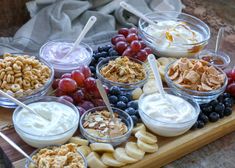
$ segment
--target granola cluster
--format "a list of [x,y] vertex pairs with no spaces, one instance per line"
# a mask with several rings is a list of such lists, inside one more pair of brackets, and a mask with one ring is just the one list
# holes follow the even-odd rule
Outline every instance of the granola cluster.
[[124,83],[135,83],[145,79],[146,75],[144,67],[140,64],[130,60],[128,57],[124,56],[125,57],[119,57],[114,60],[110,61],[109,61],[108,65],[104,66],[100,71],[100,74],[110,81]]
[[211,91],[215,89],[218,89],[222,87],[224,83],[225,75],[220,72],[213,66],[209,65],[207,61],[192,59],[182,58],[178,60],[169,68],[168,73],[170,79],[175,83],[180,85],[185,88],[200,91]]
[[92,135],[97,136],[102,138],[115,137],[123,135],[128,131],[126,124],[121,121],[120,120],[117,113],[114,113],[115,117],[114,122],[111,118],[111,116],[109,112],[105,110],[101,110],[103,111],[98,111],[91,113],[86,114],[86,117],[85,115],[83,126],[86,130],[88,132]]
[[35,165],[31,163],[29,167],[30,168],[63,168],[85,168],[85,164],[83,159],[81,155],[77,152],[77,145],[75,144],[69,143],[71,144],[66,144],[59,147],[46,148],[42,149],[31,158],[35,161],[36,165],[37,163],[36,167]]

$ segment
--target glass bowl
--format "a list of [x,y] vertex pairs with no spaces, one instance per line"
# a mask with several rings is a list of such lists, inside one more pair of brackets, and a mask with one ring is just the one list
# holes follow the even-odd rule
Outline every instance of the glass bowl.
[[[183,99],[189,103],[190,103],[194,110],[194,112],[191,118],[189,119],[184,120],[186,121],[174,122],[162,121],[158,119],[155,119],[150,116],[146,112],[143,108],[144,107],[143,100],[144,100],[146,96],[154,94],[159,92],[152,92],[154,93],[142,94],[138,102],[139,106],[139,113],[141,118],[143,122],[147,127],[149,129],[153,132],[159,135],[167,137],[172,137],[177,136],[183,134],[188,131],[197,120],[200,110],[199,104],[192,100],[184,98],[181,99]],[[169,94],[174,95],[175,95],[173,91],[172,93],[172,90],[168,88],[164,88],[164,91]]]
[[153,36],[145,29],[150,25],[142,19],[139,20],[138,29],[139,34],[144,41],[145,41],[147,45],[151,47],[155,53],[159,56],[168,57],[191,57],[195,55],[201,51],[207,44],[210,37],[210,30],[209,28],[204,22],[197,18],[193,16],[188,14],[171,11],[166,11],[162,12],[153,12],[146,14],[146,16],[155,22],[158,23],[162,21],[178,21],[186,23],[190,28],[190,29],[195,31],[201,34],[201,40],[197,42],[193,43],[178,43],[174,42],[174,41],[170,43],[170,47],[162,42],[162,39]]
[[[65,73],[70,73],[74,70],[78,68],[79,66],[86,65],[88,66],[90,64],[93,52],[93,51],[90,46],[82,42],[80,44],[81,47],[79,51],[76,51],[81,53],[81,55],[76,55],[76,58],[79,58],[79,62],[78,60],[73,60],[72,62],[70,58],[69,60],[69,56],[67,59],[63,58],[64,54],[65,56],[69,50],[70,49],[73,47],[74,43],[73,41],[59,40],[55,40],[53,41],[49,41],[43,45],[40,49],[39,53],[39,57],[42,58],[47,59],[52,65],[54,69],[55,73],[55,77],[59,78],[60,77]],[[58,54],[62,54],[55,59],[51,58],[50,57],[51,53],[52,54],[54,55]],[[59,48],[60,49],[64,52],[62,53],[57,52]],[[66,46],[66,48],[61,48],[62,45]],[[55,47],[58,46],[60,47]],[[85,56],[86,54],[86,58]]]
[[116,137],[111,138],[103,138],[92,135],[88,132],[86,130],[83,126],[84,120],[84,116],[85,118],[86,114],[95,112],[98,111],[105,110],[109,111],[108,110],[106,106],[100,106],[98,107],[92,108],[82,115],[80,123],[80,131],[81,133],[89,142],[94,143],[96,142],[109,143],[114,146],[116,146],[126,141],[127,141],[131,134],[131,132],[133,128],[133,122],[131,117],[125,112],[120,109],[112,107],[113,111],[117,113],[118,114],[121,121],[125,123],[128,129],[128,130],[124,135]]
[[130,58],[129,59],[134,62],[141,64],[144,67],[145,71],[145,78],[142,80],[138,82],[132,83],[126,83],[114,82],[107,79],[100,74],[100,70],[104,67],[110,62],[108,61],[112,61],[119,57],[108,57],[103,59],[97,64],[96,69],[96,74],[98,79],[100,79],[103,84],[109,87],[116,86],[120,87],[121,90],[126,91],[131,91],[137,88],[141,87],[147,82],[149,75],[149,70],[144,63],[136,59]]
[[[78,152],[81,156],[84,163],[84,168],[85,168],[89,167],[87,165],[87,161],[85,157],[82,153],[77,150],[77,154]],[[25,168],[32,168],[30,167],[31,161],[28,159],[26,159]],[[32,153],[30,155],[31,158],[41,150],[42,148],[38,148],[40,149],[37,149]],[[49,149],[53,147],[57,147],[60,145],[51,145],[43,148],[48,148],[49,148]]]
[[[219,68],[223,69],[227,68],[230,63],[231,59],[230,61],[230,56],[225,53],[221,51],[218,51],[216,54],[214,50],[208,49],[207,50],[203,50],[199,53],[197,57],[199,58],[197,59],[201,59],[205,60],[206,61],[208,60],[202,58],[208,57],[206,56],[211,56],[212,58],[212,61],[208,61],[208,63],[209,62],[213,65]],[[219,64],[214,61],[213,60],[216,60],[214,59],[218,59],[222,60],[221,64]]]
[[[35,97],[38,97],[46,95],[46,94],[50,88],[52,84],[54,77],[54,70],[51,64],[44,59],[42,58],[35,57],[35,59],[37,59],[42,63],[47,66],[48,66],[51,72],[51,75],[47,82],[41,87],[37,89],[32,92],[26,93],[28,92],[23,92],[24,96],[18,98],[17,96],[17,99],[22,102],[26,100],[31,99]],[[13,102],[7,98],[0,96],[0,106],[7,108],[15,108],[19,105],[17,105]],[[25,53],[12,53],[10,54],[17,55],[29,55],[31,54]]]
[[[29,145],[37,148],[41,148],[46,146],[55,145],[60,145],[68,141],[73,135],[77,129],[78,127],[80,116],[78,111],[76,107],[71,103],[63,99],[57,97],[49,96],[45,96],[41,97],[35,97],[28,100],[24,102],[26,105],[33,103],[40,102],[56,102],[60,103],[69,107],[73,110],[76,117],[74,117],[70,124],[71,126],[62,132],[57,133],[48,135],[40,135],[36,133],[38,132],[33,133],[20,126],[17,122],[17,116],[21,113],[22,107],[18,106],[15,110],[13,114],[13,121],[14,127],[18,135]],[[34,127],[37,124],[35,123]],[[66,121],[65,119],[62,121]]]
[[[225,91],[227,84],[228,80],[226,75],[224,71],[219,68],[215,66],[214,66],[219,72],[225,76],[224,83],[222,87],[218,89],[210,91],[199,91],[185,88],[179,85],[174,83],[169,77],[167,71],[168,73],[169,68],[176,62],[174,61],[166,67],[165,78],[165,80],[169,88],[171,88],[173,93],[182,97],[193,100],[199,103],[200,104],[202,104],[210,102],[210,101],[215,99],[221,94]],[[213,65],[209,63],[209,65],[213,66]]]

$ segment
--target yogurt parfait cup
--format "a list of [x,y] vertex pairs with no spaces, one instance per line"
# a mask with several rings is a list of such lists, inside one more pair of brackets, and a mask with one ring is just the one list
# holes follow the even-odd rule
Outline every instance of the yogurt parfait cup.
[[160,93],[156,92],[151,93],[147,94],[143,94],[140,98],[138,102],[139,106],[139,113],[141,118],[143,122],[147,127],[149,129],[153,132],[159,135],[166,137],[172,137],[181,135],[188,131],[193,125],[197,120],[200,110],[198,103],[188,99],[184,99],[174,94],[169,88],[165,88],[164,90],[167,94],[168,99],[163,101],[169,101],[172,105],[173,110],[166,111],[169,106],[160,100]]
[[13,114],[13,121],[14,127],[18,135],[29,145],[33,147],[40,148],[47,146],[54,145],[59,145],[63,144],[69,140],[74,134],[78,127],[80,116],[78,111],[76,107],[71,103],[63,99],[57,97],[47,96],[42,97],[35,97],[23,102],[30,107],[36,112],[40,114],[39,116],[32,113],[18,106],[15,110]]
[[70,50],[73,47],[74,43],[72,42],[65,41],[59,40],[55,40],[53,41],[49,41],[43,45],[40,49],[39,53],[39,57],[45,59],[52,64],[53,67],[55,72],[55,77],[59,78],[60,77],[65,73],[69,73],[78,68],[79,66],[86,65],[88,66],[90,64],[93,52],[93,51],[90,46],[82,42],[80,44],[78,48],[77,48],[67,56],[66,55]]
[[163,12],[152,12],[145,15],[156,23],[156,25],[151,25],[142,19],[139,20],[138,28],[139,34],[146,43],[147,45],[151,47],[158,56],[167,57],[191,57],[195,55],[201,51],[207,44],[210,37],[210,30],[208,26],[204,22],[197,18],[193,16],[188,14],[171,11],[167,11]]
[[93,143],[98,142],[105,143],[109,143],[114,146],[116,146],[122,143],[127,141],[131,134],[131,132],[133,128],[133,123],[132,119],[129,114],[125,112],[120,109],[112,107],[113,111],[118,114],[120,120],[119,121],[124,123],[126,125],[127,131],[123,135],[119,136],[112,137],[108,136],[109,137],[104,137],[98,136],[98,134],[91,133],[88,129],[84,128],[84,123],[85,125],[86,118],[89,113],[94,113],[98,111],[108,110],[106,106],[100,106],[98,107],[92,108],[82,115],[80,125],[80,131],[83,136],[90,142]]

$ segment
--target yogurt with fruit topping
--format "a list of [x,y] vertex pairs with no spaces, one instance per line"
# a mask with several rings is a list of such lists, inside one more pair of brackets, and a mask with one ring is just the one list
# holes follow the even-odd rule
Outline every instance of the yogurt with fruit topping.
[[192,125],[196,122],[198,114],[199,114],[199,108],[197,104],[198,109],[193,106],[192,104],[185,100],[177,96],[169,94],[166,94],[167,98],[168,99],[163,99],[159,93],[158,92],[154,92],[147,95],[142,95],[139,101],[139,108],[141,119],[150,130],[159,135],[169,137],[181,135],[191,128]]
[[29,107],[33,109],[37,113],[41,116],[36,115],[25,109],[21,109],[14,117],[14,123],[16,131],[25,142],[34,147],[41,147],[58,144],[62,144],[69,140],[77,129],[78,125],[79,118],[79,114],[75,112],[73,108],[65,104],[59,102],[53,101],[48,102],[36,102],[28,104]]
[[144,31],[153,38],[155,43],[156,43],[155,47],[158,52],[163,56],[178,57],[185,57],[193,55],[202,49],[202,46],[198,45],[195,45],[203,41],[203,35],[197,31],[190,28],[190,26],[186,23],[181,21],[177,21],[169,20],[167,21],[159,21],[154,25],[150,25],[144,28]]
[[89,46],[84,43],[82,43],[67,56],[66,55],[72,48],[74,44],[74,43],[55,41],[50,41],[45,44],[41,47],[39,55],[46,60],[52,64],[55,71],[55,75],[56,77],[60,77],[63,73],[68,73],[82,65],[89,65],[91,61],[92,55],[92,50]]

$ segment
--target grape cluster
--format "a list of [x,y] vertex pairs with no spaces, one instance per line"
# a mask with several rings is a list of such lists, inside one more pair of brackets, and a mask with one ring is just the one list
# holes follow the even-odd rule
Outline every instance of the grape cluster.
[[231,94],[231,95],[235,97],[235,67],[234,69],[227,71],[226,74],[228,78],[228,84],[226,90],[227,92]]
[[111,104],[115,107],[123,110],[128,113],[131,117],[133,121],[134,125],[136,125],[136,124],[140,118],[138,111],[138,104],[137,102],[132,100],[132,96],[131,93],[126,92],[121,90],[120,88],[116,86],[112,86],[109,91],[109,100]]
[[106,45],[104,46],[100,46],[96,49],[98,50],[93,51],[92,59],[90,64],[89,67],[91,71],[94,75],[95,77],[96,71],[96,66],[98,63],[99,62],[103,59],[107,57],[116,56],[120,55],[115,51],[111,45]]
[[222,118],[224,118],[224,116],[228,116],[232,114],[232,107],[234,103],[234,101],[230,94],[228,93],[222,93],[217,99],[205,104],[202,104],[200,105],[201,111],[198,118],[196,122],[193,126],[192,129],[199,128],[203,128],[209,121],[211,122],[215,122]]
[[[82,66],[75,70],[70,73],[66,73],[62,75],[60,79],[56,79],[53,81],[52,88],[56,90],[55,95],[64,99],[76,105],[81,115],[87,110],[88,110],[96,106],[103,106],[104,104],[96,84],[95,78],[91,77],[92,74],[90,68],[87,66]],[[105,86],[104,87],[107,93],[109,89]]]
[[135,58],[141,61],[145,61],[146,60],[148,55],[152,53],[152,50],[148,47],[146,45],[138,35],[137,29],[135,28],[131,28],[129,29],[125,28],[121,28],[118,32],[118,34],[111,39],[112,44],[113,44],[115,49],[118,53],[119,54],[123,56],[127,56]]

